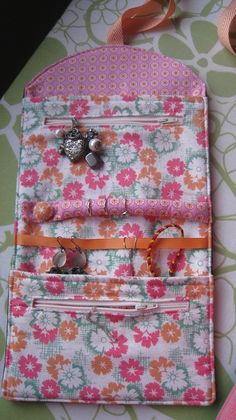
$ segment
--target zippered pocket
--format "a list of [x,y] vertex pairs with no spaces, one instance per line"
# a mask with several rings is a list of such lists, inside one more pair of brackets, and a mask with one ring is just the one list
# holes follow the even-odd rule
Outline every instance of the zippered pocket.
[[115,125],[126,124],[138,126],[148,125],[178,125],[183,123],[183,118],[179,116],[169,116],[164,114],[162,115],[158,115],[152,116],[148,115],[130,116],[117,116],[105,117],[101,116],[93,117],[84,117],[80,119],[76,119],[72,116],[58,117],[45,117],[44,122],[44,126],[52,128],[61,128],[65,127],[72,128],[72,123],[77,126],[84,125],[87,127],[101,126],[106,125]]
[[61,311],[84,313],[92,313],[101,314],[112,313],[121,314],[126,316],[143,315],[147,315],[151,313],[163,313],[181,311],[189,311],[189,299],[181,300],[176,300],[175,298],[167,299],[160,299],[146,302],[140,301],[100,301],[80,300],[76,300],[76,298],[67,297],[58,299],[58,298],[53,299],[49,298],[42,298],[34,297],[32,301],[32,307],[34,310]]

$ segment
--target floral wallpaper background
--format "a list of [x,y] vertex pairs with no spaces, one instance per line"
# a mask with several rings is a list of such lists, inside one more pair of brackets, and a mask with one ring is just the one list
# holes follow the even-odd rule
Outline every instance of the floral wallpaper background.
[[[71,404],[13,403],[0,398],[0,416],[5,419],[32,419],[32,408],[36,419],[57,419],[66,420],[82,418],[92,420],[105,420],[114,418],[135,420],[145,418],[149,420],[180,419],[199,419],[199,414],[205,419],[215,419],[218,411],[236,380],[236,310],[236,282],[235,278],[236,264],[235,238],[236,202],[236,136],[235,132],[236,120],[236,57],[223,48],[217,37],[217,21],[224,8],[229,2],[222,0],[204,0],[186,2],[182,0],[177,2],[177,8],[172,25],[163,30],[138,35],[130,44],[156,51],[174,58],[192,68],[207,84],[209,100],[209,113],[211,156],[211,170],[214,224],[213,228],[214,244],[213,264],[216,288],[215,299],[215,349],[217,365],[217,402],[209,408],[146,406],[79,406]],[[0,344],[1,376],[4,354],[6,317],[7,309],[7,280],[13,248],[13,227],[17,164],[19,145],[18,140],[22,97],[25,84],[44,67],[67,55],[106,44],[106,34],[109,28],[122,13],[129,7],[140,5],[140,0],[78,0],[74,0],[29,61],[0,101],[0,174],[1,178],[0,193],[0,299],[1,307],[0,330]]]

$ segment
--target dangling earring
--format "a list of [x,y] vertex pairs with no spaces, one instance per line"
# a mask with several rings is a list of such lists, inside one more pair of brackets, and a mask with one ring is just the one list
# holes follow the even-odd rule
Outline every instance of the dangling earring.
[[63,274],[63,267],[65,267],[66,262],[67,258],[66,251],[65,249],[60,242],[60,238],[62,237],[56,237],[57,241],[60,247],[60,250],[52,257],[53,265],[47,273]]
[[83,251],[82,250],[75,241],[74,238],[71,238],[71,241],[74,246],[75,246],[75,253],[72,259],[72,262],[73,266],[71,269],[71,274],[85,274],[84,268],[87,264],[87,258],[85,252]]

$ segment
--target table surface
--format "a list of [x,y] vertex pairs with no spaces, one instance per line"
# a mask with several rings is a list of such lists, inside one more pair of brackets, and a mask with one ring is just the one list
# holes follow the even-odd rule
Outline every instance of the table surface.
[[[215,419],[216,415],[236,380],[236,256],[236,237],[234,233],[236,217],[236,58],[222,47],[217,36],[217,20],[223,9],[230,1],[211,0],[187,1],[182,0],[178,2],[176,16],[173,25],[161,31],[142,34],[136,37],[132,44],[139,47],[153,50],[177,59],[193,69],[207,84],[209,103],[209,119],[211,154],[211,170],[214,223],[213,227],[214,245],[213,267],[215,278],[215,338],[217,401],[212,407],[190,407],[130,406],[83,405],[52,403],[13,403],[0,398],[0,418],[4,420],[42,420],[58,419],[63,420],[85,419],[94,420],[109,420],[113,418],[137,420],[143,419],[150,420],[174,419],[179,420],[211,419]],[[21,103],[24,85],[41,69],[65,56],[105,44],[107,31],[121,13],[129,7],[140,5],[141,0],[73,0],[67,9],[5,94],[0,102],[0,268],[0,349],[1,377],[3,366],[7,305],[7,280],[13,248],[13,229],[15,194],[19,145],[19,134]]]

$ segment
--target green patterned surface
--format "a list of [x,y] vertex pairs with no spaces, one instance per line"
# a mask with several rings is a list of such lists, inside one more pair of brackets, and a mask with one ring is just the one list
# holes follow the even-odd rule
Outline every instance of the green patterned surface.
[[[216,26],[217,20],[223,8],[229,2],[219,0],[179,1],[173,26],[159,32],[139,35],[132,44],[157,51],[175,58],[194,69],[207,84],[208,88],[209,104],[212,181],[214,213],[214,268],[216,288],[216,318],[215,326],[217,366],[217,402],[209,408],[118,406],[81,406],[60,404],[14,403],[0,399],[0,418],[4,420],[51,419],[68,420],[72,419],[107,420],[114,418],[125,420],[139,420],[145,417],[146,420],[179,419],[179,420],[214,419],[219,409],[236,379],[235,353],[236,349],[236,242],[234,232],[236,217],[236,94],[236,58],[225,50],[218,41]],[[24,85],[39,71],[47,65],[66,55],[104,44],[107,30],[127,7],[140,5],[141,0],[89,0],[74,0],[48,36],[40,46],[3,97],[0,104],[0,201],[0,300],[2,311],[0,323],[0,358],[2,367],[5,338],[7,278],[12,253],[14,200],[19,142],[18,138],[22,96]]]

